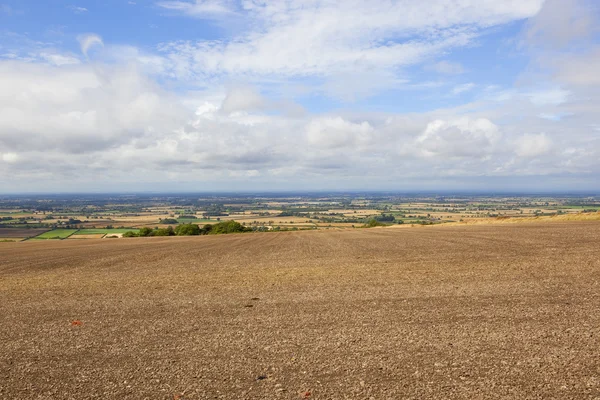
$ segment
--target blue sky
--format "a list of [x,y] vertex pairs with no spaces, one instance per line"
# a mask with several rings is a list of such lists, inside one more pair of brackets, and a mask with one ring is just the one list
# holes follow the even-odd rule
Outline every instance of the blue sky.
[[0,0],[0,192],[155,190],[422,190],[600,190],[600,121],[597,117],[600,61],[598,6],[591,0],[433,0],[426,5],[418,0],[305,0],[156,0],[56,1]]

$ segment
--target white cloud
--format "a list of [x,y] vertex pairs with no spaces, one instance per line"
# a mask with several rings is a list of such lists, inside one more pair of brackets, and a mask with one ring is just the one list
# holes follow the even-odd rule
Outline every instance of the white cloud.
[[19,158],[18,154],[14,153],[3,153],[1,158],[2,158],[3,161],[7,163],[16,163],[19,159]]
[[[2,61],[0,65],[0,145],[3,166],[0,170],[0,183],[19,178],[42,185],[103,185],[109,187],[134,180],[147,187],[154,182],[228,182],[239,178],[249,189],[254,181],[270,185],[303,182],[310,187],[335,187],[343,182],[353,183],[356,187],[370,184],[384,186],[386,182],[424,182],[447,177],[532,175],[563,172],[584,173],[599,167],[599,141],[588,135],[575,135],[580,128],[572,127],[568,141],[561,140],[562,128],[538,118],[502,126],[484,113],[470,111],[467,116],[454,109],[415,114],[375,113],[342,113],[293,116],[272,113],[273,101],[248,87],[233,87],[229,90],[199,93],[188,99],[162,90],[142,73],[143,66],[106,65],[99,63],[55,66],[30,64],[18,61]],[[508,108],[497,120],[504,120],[514,112]],[[572,148],[571,152],[553,152],[555,148]]]
[[221,108],[225,113],[230,113],[238,111],[251,111],[262,110],[266,105],[266,100],[254,88],[246,86],[239,86],[231,89],[223,101]]
[[87,57],[89,51],[93,46],[97,45],[104,46],[103,40],[99,35],[95,34],[82,34],[77,37],[78,41],[79,41],[82,53]]
[[486,118],[473,119],[465,117],[451,121],[436,120],[429,123],[423,133],[416,139],[415,146],[424,157],[468,157],[481,158],[496,151],[496,146],[501,138],[501,134],[497,126]]
[[[319,88],[336,97],[352,99],[357,95],[368,96],[402,80],[400,68],[431,60],[453,49],[471,44],[486,28],[533,16],[539,11],[543,0],[510,1],[474,0],[441,0],[424,7],[421,1],[403,0],[392,3],[381,0],[373,2],[336,0],[332,1],[311,0],[303,2],[286,0],[278,2],[244,1],[239,8],[224,1],[210,2],[162,2],[158,5],[190,15],[204,15],[205,9],[213,9],[220,15],[236,12],[235,18],[244,18],[250,23],[240,23],[242,32],[227,40],[193,42],[183,41],[165,43],[159,48],[172,65],[173,74],[184,79],[201,82],[220,77],[243,77],[247,80],[280,79],[316,77],[325,81]],[[447,62],[439,62],[437,69],[452,73],[461,72],[461,66]],[[359,79],[344,79],[344,86],[336,84],[335,77],[350,75]]]
[[80,63],[79,59],[73,56],[69,55],[58,54],[54,53],[42,52],[39,55],[40,58],[48,62],[49,64],[57,66],[76,64]]
[[571,93],[567,90],[556,88],[558,89],[543,90],[527,93],[526,95],[534,105],[538,106],[553,105],[559,105],[565,103],[568,99]]
[[192,2],[182,1],[162,1],[157,3],[158,6],[168,10],[179,12],[195,17],[208,19],[219,18],[235,14],[235,6],[233,1],[229,0],[197,0]]
[[311,121],[306,130],[308,141],[310,145],[318,148],[335,149],[343,147],[352,146],[355,148],[370,142],[374,133],[373,127],[366,121],[359,123],[354,123],[347,121],[340,117],[329,117],[327,118],[321,118]]
[[597,73],[600,69],[600,47],[597,47],[583,54],[573,55],[559,55],[548,63],[554,68],[554,77],[559,81],[567,84],[579,86],[600,85],[600,74]]
[[177,110],[172,98],[138,73],[136,67],[94,67],[79,65],[66,65],[58,67],[10,62],[0,62],[0,85],[3,89],[0,95],[0,147],[20,153],[24,150],[45,150],[57,149],[64,153],[75,153],[99,151],[135,140],[142,140],[149,135],[166,135],[185,122],[184,114]]
[[516,145],[516,149],[515,151],[518,156],[531,158],[546,154],[550,151],[552,147],[552,140],[543,133],[540,134],[526,134],[520,137],[515,141]]
[[458,85],[453,88],[452,92],[455,96],[456,95],[470,91],[477,86],[473,83],[466,83],[464,84]]
[[599,9],[596,3],[590,0],[546,0],[541,10],[535,17],[528,21],[525,32],[525,39],[528,44],[540,48],[561,48],[566,46],[575,41],[580,41],[589,37],[598,29],[594,20],[597,18]]
[[85,13],[88,12],[88,9],[84,7],[76,6],[70,6],[69,9],[71,9],[74,13],[79,14]]
[[[16,51],[4,47],[1,52],[13,61],[0,61],[0,185],[21,178],[26,182],[99,185],[110,185],[138,181],[151,188],[151,182],[242,182],[247,187],[257,181],[269,186],[306,182],[306,187],[334,188],[341,182],[388,187],[390,182],[447,182],[447,178],[514,176],[554,174],[588,174],[600,168],[600,141],[597,114],[600,96],[592,84],[598,79],[593,67],[600,58],[593,45],[563,60],[550,50],[542,56],[535,54],[535,62],[544,62],[544,80],[512,86],[493,86],[477,81],[459,84],[456,77],[440,77],[434,82],[412,82],[406,66],[425,63],[425,68],[448,76],[464,72],[462,65],[443,60],[453,48],[471,45],[490,27],[535,15],[543,1],[445,0],[428,4],[415,0],[365,2],[308,0],[304,2],[245,0],[241,2],[162,2],[161,9],[207,19],[245,19],[235,35],[214,41],[164,43],[158,55],[129,46],[104,44],[99,35],[89,34],[78,37],[85,57],[98,47],[93,64],[47,43]],[[401,87],[459,94],[472,91],[473,102],[435,110],[411,112],[351,109],[311,113],[294,102],[327,96],[347,101]]]
[[445,60],[429,65],[427,65],[426,68],[428,70],[434,71],[441,74],[450,75],[456,75],[465,73],[466,71],[463,66],[459,63],[446,61]]

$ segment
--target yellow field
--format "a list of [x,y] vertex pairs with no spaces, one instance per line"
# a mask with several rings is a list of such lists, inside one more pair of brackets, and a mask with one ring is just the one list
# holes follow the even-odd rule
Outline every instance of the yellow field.
[[445,224],[448,225],[475,225],[498,224],[512,224],[517,223],[540,222],[550,222],[573,221],[596,221],[600,220],[600,210],[599,212],[589,213],[577,213],[548,216],[531,217],[499,218],[486,218],[466,220],[460,222]]
[[106,235],[104,234],[91,234],[87,235],[73,235],[68,238],[68,240],[85,239],[100,239]]

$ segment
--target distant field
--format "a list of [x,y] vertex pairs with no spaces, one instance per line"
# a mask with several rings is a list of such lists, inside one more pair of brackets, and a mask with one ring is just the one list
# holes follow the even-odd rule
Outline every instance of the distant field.
[[106,235],[102,233],[100,234],[90,234],[86,235],[76,234],[72,235],[67,239],[72,240],[91,239],[100,239],[104,237]]
[[22,238],[33,237],[41,234],[48,231],[50,229],[36,229],[14,228],[0,228],[0,239],[9,238],[13,239],[16,238]]
[[67,238],[72,235],[78,231],[75,229],[54,229],[56,230],[49,231],[35,237],[32,239],[39,239],[43,240],[48,239],[63,239]]
[[86,235],[91,235],[104,234],[102,235],[111,234],[120,234],[132,231],[136,232],[140,230],[136,228],[129,228],[109,229],[95,228],[93,229],[82,229],[74,233],[75,236]]
[[183,224],[190,224],[188,223],[197,224],[213,224],[219,222],[219,221],[207,219],[199,219],[201,218],[195,219],[181,218],[177,218],[178,223]]

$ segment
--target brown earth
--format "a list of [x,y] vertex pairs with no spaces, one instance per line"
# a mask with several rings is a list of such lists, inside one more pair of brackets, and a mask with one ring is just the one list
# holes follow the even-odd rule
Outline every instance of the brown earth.
[[30,229],[24,228],[0,228],[0,238],[21,238],[34,237],[45,232],[49,231],[51,229],[42,228],[38,229],[34,228]]
[[0,399],[34,399],[298,399],[600,399],[600,222],[568,222],[560,223],[291,232],[183,238],[139,238],[115,240],[52,241],[5,243],[0,249]]

